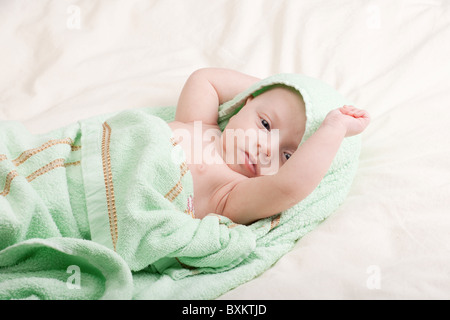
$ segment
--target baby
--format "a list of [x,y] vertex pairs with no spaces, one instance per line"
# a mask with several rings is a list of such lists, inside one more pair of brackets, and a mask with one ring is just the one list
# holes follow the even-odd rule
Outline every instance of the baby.
[[[237,223],[248,224],[260,219],[276,214],[293,206],[309,195],[317,186],[325,175],[344,138],[362,133],[370,122],[369,114],[365,111],[349,106],[343,106],[328,113],[318,130],[298,148],[305,130],[306,119],[304,102],[300,94],[288,87],[276,86],[255,97],[249,97],[241,110],[231,118],[222,134],[218,124],[218,106],[224,102],[230,100],[239,93],[260,79],[227,69],[207,68],[195,71],[186,82],[179,98],[175,119],[169,125],[173,132],[175,141],[182,147],[187,156],[187,163],[193,177],[194,191],[194,204],[196,218],[202,218],[211,212],[225,216]],[[202,143],[199,148],[198,141]]]
[[[227,270],[237,265],[254,250],[257,239],[252,229],[244,226],[291,208],[304,199],[315,189],[327,173],[343,142],[348,145],[344,138],[363,132],[369,123],[368,113],[346,105],[330,111],[325,101],[334,103],[334,99],[316,98],[320,91],[305,90],[306,105],[298,91],[282,84],[290,81],[268,82],[230,70],[210,68],[197,70],[188,78],[180,95],[175,117],[158,117],[154,108],[131,110],[90,118],[41,135],[32,135],[19,122],[0,122],[0,262],[3,254],[15,252],[19,258],[27,249],[52,247],[48,252],[64,248],[81,250],[82,262],[92,247],[79,239],[89,240],[114,251],[124,260],[132,271],[149,270],[153,272],[183,274],[195,267],[195,273],[216,270]],[[310,109],[306,95],[317,101],[315,110]],[[259,88],[244,101],[239,99],[255,88]],[[233,102],[221,108],[219,125],[219,106],[226,102]],[[239,111],[230,118],[226,111]],[[206,217],[210,212],[220,215]],[[168,126],[166,119],[174,119]],[[197,219],[191,219],[193,210]],[[259,87],[264,83],[276,84]],[[314,113],[322,108],[324,112]]]

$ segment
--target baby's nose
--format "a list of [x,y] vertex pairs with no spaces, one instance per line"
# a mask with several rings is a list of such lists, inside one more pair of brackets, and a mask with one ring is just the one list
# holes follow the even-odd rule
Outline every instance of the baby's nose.
[[270,132],[270,134],[265,134],[265,138],[259,139],[257,144],[258,148],[258,159],[260,166],[260,171],[261,175],[269,175],[274,174],[278,171],[279,167],[279,149],[278,132]]
[[278,135],[271,132],[264,132],[258,136],[258,144],[257,142],[258,154],[260,155],[262,154],[269,158],[271,158],[274,150],[277,148],[277,139]]
[[268,141],[270,138],[268,134],[260,134],[258,138],[257,147],[258,152],[258,156],[260,156],[262,154],[266,156],[266,157],[270,157],[270,141]]

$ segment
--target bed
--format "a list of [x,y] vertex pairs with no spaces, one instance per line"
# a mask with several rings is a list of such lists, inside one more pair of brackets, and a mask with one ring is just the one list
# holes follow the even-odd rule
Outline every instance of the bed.
[[450,116],[450,4],[445,0],[352,1],[243,0],[91,1],[18,1],[3,1],[0,5],[0,38],[3,44],[0,53],[0,120],[21,120],[31,132],[40,133],[100,114],[134,108],[174,105],[186,78],[196,69],[209,66],[234,69],[262,78],[278,73],[302,73],[322,80],[371,113],[372,123],[362,136],[362,148],[358,170],[348,197],[335,213],[297,242],[294,248],[263,273],[218,297],[225,300],[287,299],[450,299]]

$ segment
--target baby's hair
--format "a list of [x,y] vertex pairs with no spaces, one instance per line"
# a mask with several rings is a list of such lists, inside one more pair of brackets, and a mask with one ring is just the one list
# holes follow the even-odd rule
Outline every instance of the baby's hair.
[[267,86],[259,90],[255,91],[252,95],[254,97],[256,97],[270,90],[277,88],[283,88],[288,90],[294,93],[299,95],[303,98],[300,92],[294,88],[290,86],[283,84],[274,84],[276,85]]
[[[281,84],[274,84],[276,85],[272,85],[264,87],[258,90],[251,94],[251,95],[254,98],[270,90],[277,88],[283,88],[288,90],[294,93],[299,95],[302,99],[303,101],[303,98],[300,92],[292,87],[287,85]],[[245,103],[241,103],[243,104],[241,105],[235,109],[232,115],[234,115],[238,113],[245,105]]]
[[[254,98],[270,90],[277,88],[282,88],[286,89],[295,94],[299,95],[304,102],[302,94],[296,89],[290,86],[283,84],[275,84],[273,85],[267,86],[260,89],[252,93],[251,96]],[[240,112],[241,109],[245,106],[245,102],[244,102],[232,112],[231,117],[235,115]]]

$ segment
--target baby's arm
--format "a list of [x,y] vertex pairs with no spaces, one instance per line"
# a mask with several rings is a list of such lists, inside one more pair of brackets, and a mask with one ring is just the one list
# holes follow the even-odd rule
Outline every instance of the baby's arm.
[[347,106],[331,111],[327,116],[317,131],[299,147],[285,164],[279,170],[274,176],[262,176],[243,180],[236,185],[228,195],[222,214],[228,217],[237,223],[248,224],[257,220],[276,214],[293,206],[308,196],[317,186],[323,178],[328,170],[344,138],[361,133],[369,123],[369,116],[366,111]]
[[176,121],[185,122],[201,121],[206,124],[217,124],[218,116],[218,106],[223,103],[233,98],[239,93],[246,89],[252,84],[260,80],[260,79],[233,70],[218,68],[204,68],[193,72],[186,82],[181,93],[178,101],[175,119]]

